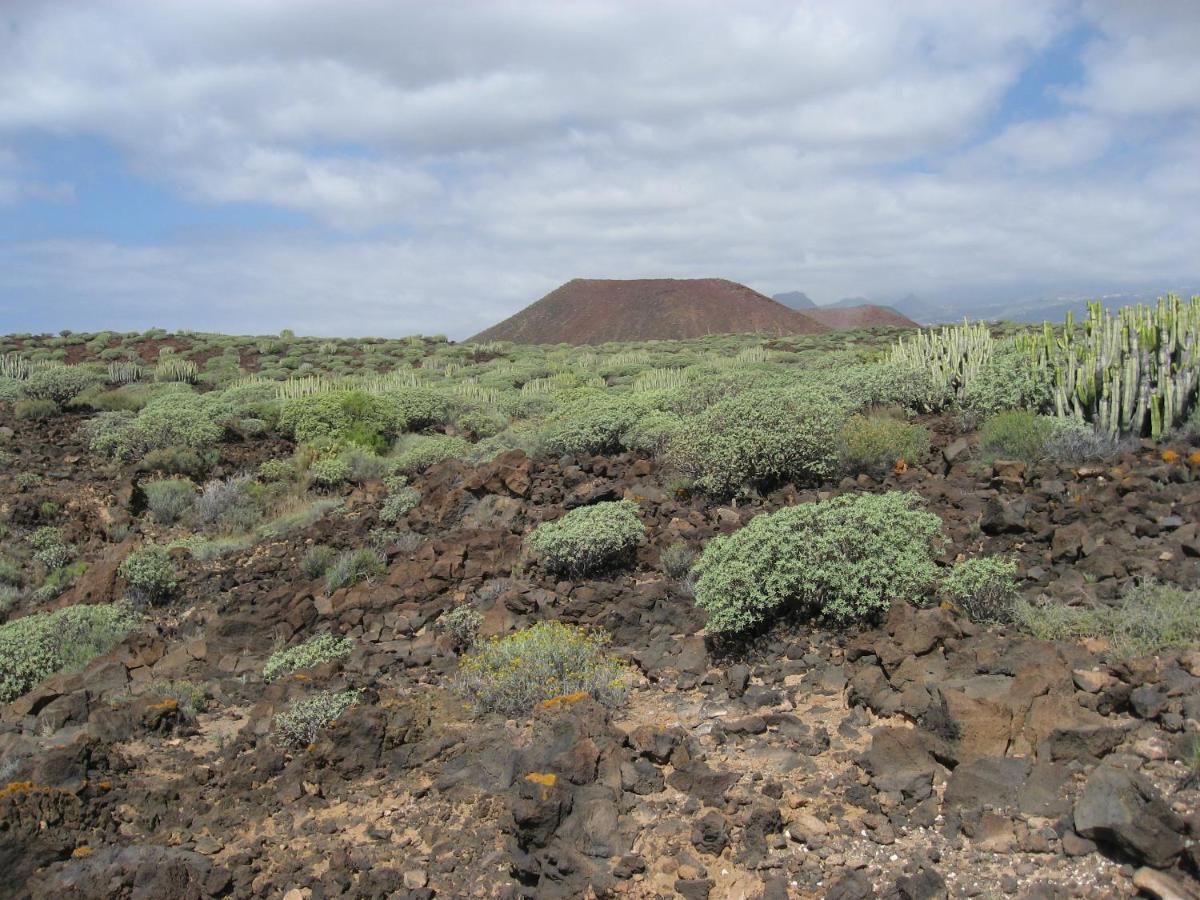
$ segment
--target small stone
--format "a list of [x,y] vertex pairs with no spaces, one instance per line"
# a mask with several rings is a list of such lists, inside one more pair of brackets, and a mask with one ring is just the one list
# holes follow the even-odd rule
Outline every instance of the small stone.
[[417,869],[406,870],[403,875],[403,879],[405,887],[411,890],[421,889],[425,887],[428,881],[427,875],[425,871]]

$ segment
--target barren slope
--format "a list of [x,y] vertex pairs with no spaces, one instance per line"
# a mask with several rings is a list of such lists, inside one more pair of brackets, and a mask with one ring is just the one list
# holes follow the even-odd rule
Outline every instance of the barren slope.
[[904,328],[919,328],[919,324],[890,308],[874,305],[862,305],[853,307],[837,308],[820,308],[805,311],[805,315],[835,330],[846,330],[880,326]]
[[774,334],[808,334],[826,331],[828,327],[745,286],[725,279],[647,279],[625,280],[573,279],[513,316],[474,336],[473,341],[503,340],[519,343],[552,343],[595,344],[613,341],[693,338],[711,334],[738,332],[764,332]]

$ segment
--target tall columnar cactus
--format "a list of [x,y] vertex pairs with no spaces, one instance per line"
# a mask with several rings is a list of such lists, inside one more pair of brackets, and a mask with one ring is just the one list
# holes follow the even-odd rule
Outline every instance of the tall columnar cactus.
[[992,357],[996,343],[985,323],[971,324],[965,321],[962,325],[947,326],[935,331],[918,331],[907,342],[902,336],[893,347],[888,358],[888,362],[928,371],[933,376],[935,391],[946,402],[963,399],[966,386],[984,367]]
[[1200,335],[1200,295],[1186,302],[1172,293],[1154,304],[1120,308],[1115,314],[1098,302],[1088,304],[1088,315],[1078,328],[1070,314],[1060,336],[1046,323],[1041,334],[1026,336],[1019,341],[1053,380],[1055,411],[1060,416],[1070,416],[1090,421],[1111,434],[1147,434],[1156,439],[1184,420],[1196,403],[1200,374],[1197,367],[1197,342]]

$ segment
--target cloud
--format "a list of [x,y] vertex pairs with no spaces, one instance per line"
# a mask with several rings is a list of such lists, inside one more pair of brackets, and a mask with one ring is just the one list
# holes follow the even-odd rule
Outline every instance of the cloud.
[[[1185,3],[1141,14],[1128,5],[1015,0],[966,4],[858,2],[831,4],[515,0],[337,4],[307,0],[155,4],[16,3],[0,7],[0,138],[101,139],[140,180],[165,188],[186,209],[256,204],[301,215],[307,226],[257,227],[236,236],[169,234],[153,245],[80,234],[0,246],[0,302],[39,302],[28,327],[71,327],[90,296],[105,297],[105,314],[131,323],[265,331],[473,333],[573,276],[724,275],[769,291],[800,287],[822,301],[863,292],[886,300],[910,291],[938,293],[975,285],[1105,279],[1120,283],[1194,276],[1200,188],[1193,155],[1200,117],[1194,56],[1196,17]],[[1024,117],[1009,96],[1025,71],[1063,35],[1088,33],[1076,83],[1042,85],[1052,107]],[[11,154],[0,158],[0,204],[30,202],[32,184],[70,183],[68,172],[43,171]]]

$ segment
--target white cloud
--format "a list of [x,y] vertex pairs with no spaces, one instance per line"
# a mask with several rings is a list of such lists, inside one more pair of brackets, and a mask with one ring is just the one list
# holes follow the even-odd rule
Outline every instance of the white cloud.
[[[150,248],[92,240],[14,243],[0,249],[0,300],[41,298],[46,328],[71,326],[88,297],[105,297],[104,315],[204,328],[400,333],[418,330],[470,334],[573,276],[724,275],[766,290],[801,288],[821,300],[863,292],[883,299],[963,285],[1092,277],[1122,282],[1194,275],[1200,204],[1193,140],[1200,131],[1194,7],[1056,3],[1022,0],[952,4],[938,1],[833,3],[532,0],[418,2],[273,0],[149,4],[105,2],[0,5],[0,140],[23,135],[99,138],[118,148],[135,172],[195,204],[257,203],[306,214],[319,232],[263,232],[228,240],[192,237]],[[1033,56],[1081,22],[1096,29],[1081,84],[1060,92],[1066,111],[993,130],[1002,100]],[[0,203],[28,198],[33,168],[14,158],[0,168]]]

